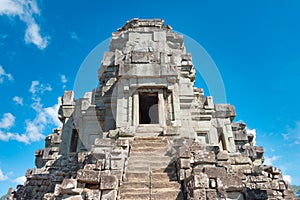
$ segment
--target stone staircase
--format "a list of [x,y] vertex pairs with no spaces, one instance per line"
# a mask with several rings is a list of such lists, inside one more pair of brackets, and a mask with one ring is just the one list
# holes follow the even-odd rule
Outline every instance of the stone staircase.
[[166,155],[168,148],[168,141],[161,138],[135,138],[132,142],[129,158],[125,172],[124,180],[121,184],[119,194],[120,199],[133,200],[145,200],[164,199],[176,200],[184,199],[177,178],[176,167],[171,156]]

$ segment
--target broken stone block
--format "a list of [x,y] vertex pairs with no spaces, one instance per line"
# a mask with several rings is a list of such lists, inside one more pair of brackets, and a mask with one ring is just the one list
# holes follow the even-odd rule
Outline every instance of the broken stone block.
[[286,190],[287,188],[285,182],[281,181],[280,181],[278,185],[279,186],[279,190]]
[[117,146],[124,147],[128,147],[129,145],[129,141],[125,139],[120,139],[116,141],[117,145]]
[[88,170],[79,170],[77,173],[77,177],[78,181],[86,183],[95,184],[100,183],[100,171]]
[[96,138],[94,144],[96,147],[110,147],[114,146],[115,142],[114,140],[105,138]]
[[207,175],[203,173],[199,173],[199,174],[194,175],[194,184],[195,188],[208,188],[209,186],[209,180]]
[[119,181],[123,180],[122,179],[123,173],[123,169],[121,170],[111,170],[111,175],[116,176]]
[[206,197],[207,199],[205,200],[216,200],[217,198],[217,194],[216,190],[213,190],[210,189],[206,190]]
[[219,161],[227,161],[229,158],[228,152],[226,151],[220,151],[217,155],[218,162]]
[[94,170],[96,168],[96,164],[87,164],[84,166],[84,170]]
[[82,200],[82,196],[80,195],[64,195],[63,194],[62,199],[67,200]]
[[[55,200],[55,195],[52,193],[47,193],[43,196],[43,200]],[[10,199],[9,198],[9,200],[10,200]]]
[[83,200],[84,199],[93,200],[101,199],[101,191],[97,189],[98,190],[86,189],[82,192],[81,196]]
[[124,160],[120,160],[118,159],[119,160],[111,159],[110,166],[111,169],[114,170],[118,170],[123,169],[124,165]]
[[206,200],[206,190],[204,189],[196,189],[193,191],[193,195],[194,199],[201,200]]
[[190,158],[190,153],[189,148],[185,146],[181,146],[179,149],[179,157],[182,158]]
[[59,196],[61,192],[61,184],[56,184],[55,187],[54,192],[54,196]]
[[101,176],[100,189],[103,190],[110,190],[117,189],[118,187],[118,178],[116,176],[112,175],[110,176]]
[[190,164],[190,159],[188,159],[180,158],[178,163],[180,168],[183,169],[189,169],[191,165]]
[[225,177],[226,177],[227,173],[226,174],[226,169],[222,167],[204,167],[204,168],[203,172],[206,173],[209,178]]
[[217,180],[217,184],[218,186],[222,185],[226,190],[227,191],[238,191],[242,189],[243,188],[243,184],[242,181],[240,177],[235,175],[231,175],[227,174],[227,176],[218,178]]
[[61,185],[60,190],[61,194],[73,194],[73,191],[71,191],[77,187],[77,180],[75,179],[64,179]]
[[194,164],[214,164],[216,163],[215,154],[213,151],[207,152],[205,154],[202,152],[198,151],[194,156]]
[[105,200],[116,200],[117,196],[117,191],[115,190],[106,190],[102,191],[102,199]]

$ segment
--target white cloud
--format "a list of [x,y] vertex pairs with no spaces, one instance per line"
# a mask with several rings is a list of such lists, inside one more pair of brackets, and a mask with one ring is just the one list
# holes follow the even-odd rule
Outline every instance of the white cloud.
[[3,174],[2,170],[0,168],[0,181],[4,181],[8,179],[8,176]]
[[38,81],[32,81],[29,91],[30,92],[34,95],[40,93],[38,94],[42,94],[46,91],[52,91],[52,87],[48,84],[44,85],[45,84],[40,84],[40,82]]
[[273,156],[271,157],[265,157],[264,164],[267,165],[273,165],[273,162],[279,159],[279,157],[277,156]]
[[4,45],[4,40],[9,36],[6,34],[0,34],[0,46]]
[[42,37],[40,32],[40,28],[36,21],[35,17],[40,15],[40,11],[37,4],[36,0],[1,0],[0,3],[0,15],[5,15],[11,17],[17,17],[27,25],[27,28],[25,34],[24,39],[26,43],[31,43],[35,45],[39,48],[42,49],[46,48],[49,42],[49,37]]
[[26,177],[24,176],[20,176],[22,177],[19,177],[13,180],[13,182],[17,183],[18,184],[24,185],[25,181],[26,181]]
[[65,89],[66,88],[66,84],[68,81],[66,76],[64,75],[60,75],[61,83],[63,84],[62,88]]
[[256,129],[249,129],[247,128],[246,130],[248,134],[252,134],[254,136],[253,140],[253,144],[255,147],[256,143]]
[[20,96],[15,96],[14,98],[13,96],[13,101],[18,105],[19,105],[23,106],[23,98],[19,97]]
[[282,133],[283,139],[285,140],[289,140],[289,134]]
[[0,128],[4,129],[8,129],[13,126],[15,121],[15,117],[10,113],[4,113],[2,119],[0,121]]
[[13,76],[10,74],[5,72],[5,71],[1,65],[0,66],[0,84],[3,83],[4,79],[6,78],[10,81],[14,80],[13,79]]
[[80,42],[80,38],[79,38],[77,33],[75,32],[70,32],[69,34],[71,39],[76,41],[79,42]]
[[67,83],[67,79],[65,75],[61,75],[60,78],[61,76],[61,82],[63,83]]
[[283,180],[287,181],[290,185],[292,182],[292,177],[289,175],[283,175]]
[[60,98],[58,98],[57,103],[54,105],[50,107],[45,107],[41,104],[40,99],[41,98],[35,98],[37,99],[32,99],[35,101],[33,106],[31,107],[36,111],[36,115],[34,119],[32,120],[27,119],[25,122],[25,133],[22,134],[9,132],[5,132],[0,130],[0,140],[4,141],[15,140],[16,140],[20,142],[29,143],[37,141],[44,139],[43,131],[48,127],[52,125],[59,126],[61,126],[61,122],[58,120],[58,116],[57,114],[59,107],[61,103]]
[[293,139],[295,138],[300,139],[300,121],[296,121],[294,127],[287,127],[287,132],[288,132],[287,134],[289,138]]
[[15,1],[9,0],[2,0],[0,3],[0,14],[11,16],[21,15],[22,11],[22,7],[20,3]]
[[40,34],[40,28],[37,24],[33,23],[31,24],[29,24],[26,30],[25,35],[25,42],[27,43],[31,43],[35,44],[38,48],[43,49],[47,47],[48,43],[48,38],[43,38]]

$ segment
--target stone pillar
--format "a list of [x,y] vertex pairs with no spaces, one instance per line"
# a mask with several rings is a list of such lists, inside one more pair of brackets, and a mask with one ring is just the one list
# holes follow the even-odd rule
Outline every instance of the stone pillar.
[[159,123],[161,127],[165,127],[166,125],[165,111],[164,104],[164,97],[163,92],[161,89],[158,93],[158,105]]
[[129,126],[131,126],[133,123],[133,115],[132,117],[133,111],[133,106],[132,108],[133,104],[133,98],[132,96],[128,96],[128,102],[127,117],[127,121]]
[[133,126],[138,126],[139,124],[139,96],[138,92],[135,92],[133,95]]
[[181,126],[180,110],[180,106],[179,93],[178,83],[175,83],[173,87],[174,88],[172,92],[173,104],[174,112],[173,110],[174,114],[174,121],[175,121],[173,125],[176,126]]
[[120,82],[117,85],[117,91],[115,91],[117,105],[116,106],[116,113],[114,113],[114,115],[116,123],[116,128],[123,127],[126,120],[125,118],[127,117],[126,115],[126,111],[125,111],[127,103],[126,104],[126,99],[124,98],[124,94],[123,85],[122,81],[118,81]]

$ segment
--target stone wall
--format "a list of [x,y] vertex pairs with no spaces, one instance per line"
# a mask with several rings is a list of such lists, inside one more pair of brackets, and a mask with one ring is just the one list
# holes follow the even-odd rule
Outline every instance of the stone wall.
[[[246,124],[233,122],[236,115],[234,106],[227,104],[214,104],[213,97],[204,95],[203,89],[194,87],[195,73],[191,54],[187,53],[183,41],[183,36],[176,33],[160,19],[143,20],[133,19],[112,35],[109,52],[105,53],[98,72],[99,86],[91,92],[87,92],[82,99],[74,99],[74,91],[65,91],[58,114],[63,126],[54,130],[45,140],[45,148],[36,152],[36,168],[26,171],[26,184],[15,192],[18,199],[73,199],[199,199],[295,199],[289,184],[283,180],[281,171],[271,166],[264,165],[263,148],[253,145],[254,136],[246,132]],[[158,119],[152,120],[150,116],[157,116]],[[142,117],[148,117],[144,122]]]

